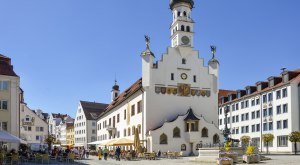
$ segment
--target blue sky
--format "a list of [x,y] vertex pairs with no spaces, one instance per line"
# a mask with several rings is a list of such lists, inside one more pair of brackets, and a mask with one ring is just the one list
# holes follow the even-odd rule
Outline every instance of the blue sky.
[[[141,62],[140,53],[144,50],[145,46],[143,35],[147,34],[151,36],[151,47],[158,60],[170,44],[169,38],[170,34],[169,28],[172,17],[171,12],[168,7],[169,0],[111,0],[107,1],[101,0],[8,0],[0,0],[0,53],[11,57],[16,72],[21,78],[21,85],[25,92],[25,99],[29,106],[34,109],[40,108],[47,112],[55,112],[68,113],[74,117],[79,100],[93,101],[110,103],[110,93],[116,73],[121,90],[127,88],[141,76]],[[300,47],[300,17],[300,0],[196,0],[195,8],[193,12],[193,18],[195,22],[195,49],[200,50],[200,56],[207,62],[211,57],[209,47],[212,43],[218,47],[217,57],[220,62],[220,87],[227,89],[239,89],[280,73],[280,68],[285,67],[289,69],[300,68],[299,62],[300,58],[298,51]]]

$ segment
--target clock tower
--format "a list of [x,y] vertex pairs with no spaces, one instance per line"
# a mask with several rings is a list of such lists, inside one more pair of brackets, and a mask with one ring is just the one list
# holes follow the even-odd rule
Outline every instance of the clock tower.
[[182,46],[193,47],[193,39],[194,35],[193,30],[194,22],[191,17],[191,13],[194,6],[194,1],[192,0],[171,0],[170,3],[170,9],[172,10],[173,16],[173,21],[170,29],[171,31],[171,46],[173,47]]

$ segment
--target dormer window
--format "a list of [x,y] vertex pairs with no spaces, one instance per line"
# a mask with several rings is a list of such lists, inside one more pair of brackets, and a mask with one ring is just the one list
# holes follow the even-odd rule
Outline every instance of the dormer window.
[[247,90],[247,95],[251,94],[251,89],[249,87]]
[[238,99],[239,98],[241,98],[241,93],[239,91],[237,94]]

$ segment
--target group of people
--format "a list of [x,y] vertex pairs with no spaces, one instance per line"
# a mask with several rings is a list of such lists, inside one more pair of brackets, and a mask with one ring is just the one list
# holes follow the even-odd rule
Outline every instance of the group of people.
[[60,155],[64,157],[66,157],[71,153],[75,153],[73,154],[78,155],[78,158],[81,159],[89,158],[89,152],[88,148],[87,150],[83,147],[84,148],[79,148],[79,150],[76,148],[72,148],[71,150],[68,146],[64,151],[62,148],[53,147],[55,148],[51,151],[51,156],[55,157],[56,156]]
[[[110,151],[107,149],[106,145],[103,149],[100,147],[99,146],[98,152],[98,156],[99,160],[102,160],[103,157],[105,161],[106,160],[107,160],[108,155],[109,157]],[[121,148],[119,147],[117,147],[114,153],[116,155],[114,155],[117,161],[120,161],[121,160],[120,155],[121,157]],[[111,156],[113,156],[112,154]]]

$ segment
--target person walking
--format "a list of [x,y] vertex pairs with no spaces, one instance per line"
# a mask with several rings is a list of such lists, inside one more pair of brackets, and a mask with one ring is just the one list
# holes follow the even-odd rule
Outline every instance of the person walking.
[[120,161],[120,157],[121,151],[120,147],[117,147],[115,153],[116,157],[116,161]]
[[107,160],[108,152],[108,150],[106,146],[105,147],[103,150],[104,160]]
[[101,147],[99,147],[98,152],[98,159],[101,160],[102,160],[102,153],[103,155]]
[[90,153],[89,149],[89,147],[86,151],[86,156],[87,160],[89,157],[89,151]]
[[85,157],[86,151],[84,147],[83,147],[81,155],[81,159],[85,159]]

